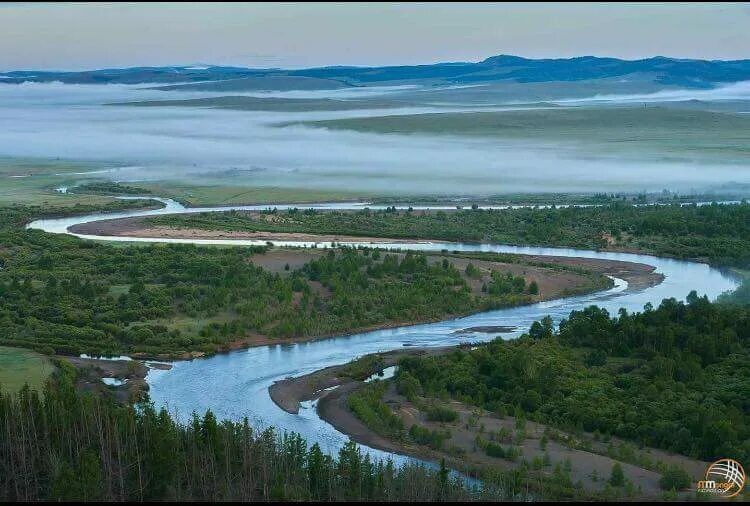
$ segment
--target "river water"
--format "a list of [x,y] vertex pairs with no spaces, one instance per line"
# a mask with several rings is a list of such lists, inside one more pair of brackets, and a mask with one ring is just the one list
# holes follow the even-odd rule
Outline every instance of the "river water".
[[[613,313],[623,307],[630,311],[640,311],[646,303],[657,305],[665,298],[683,299],[693,289],[712,298],[737,286],[738,282],[734,276],[705,264],[638,254],[603,252],[565,248],[521,247],[505,245],[431,242],[399,243],[371,243],[363,242],[337,244],[355,245],[359,244],[386,249],[406,249],[424,251],[441,251],[494,252],[593,258],[637,262],[656,266],[656,272],[664,274],[664,281],[656,286],[640,290],[629,290],[625,281],[616,279],[613,288],[597,293],[543,302],[531,305],[485,312],[465,317],[424,324],[368,332],[306,343],[270,345],[221,354],[205,359],[174,362],[172,370],[151,370],[148,376],[151,398],[157,406],[166,406],[173,415],[184,420],[194,412],[201,413],[210,408],[219,418],[241,419],[248,416],[258,427],[273,425],[280,430],[297,431],[311,443],[318,442],[324,451],[335,453],[347,441],[347,437],[319,418],[313,402],[305,403],[297,415],[287,413],[277,407],[269,397],[268,388],[275,381],[312,372],[322,368],[347,362],[365,354],[398,349],[404,346],[438,346],[492,340],[497,334],[461,333],[462,329],[483,326],[516,326],[517,330],[502,336],[514,337],[527,330],[532,322],[550,314],[556,322],[573,311],[595,303]],[[53,233],[66,233],[69,226],[103,219],[176,213],[267,209],[268,205],[203,208],[186,208],[169,199],[158,199],[166,206],[162,209],[89,215],[69,218],[37,220],[27,226]],[[265,241],[126,238],[78,235],[87,239],[125,241],[246,245],[265,244]],[[360,209],[366,205],[358,202],[329,204],[273,206],[281,210],[290,207],[326,209]],[[325,242],[317,243],[274,241],[278,246],[331,246]],[[376,457],[392,456],[397,463],[406,458],[364,448]]]

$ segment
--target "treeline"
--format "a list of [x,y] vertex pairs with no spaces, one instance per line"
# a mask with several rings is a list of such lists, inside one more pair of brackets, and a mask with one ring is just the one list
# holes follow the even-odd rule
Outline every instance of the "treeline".
[[185,425],[174,421],[164,410],[156,411],[151,405],[123,406],[103,397],[77,393],[73,387],[71,373],[65,370],[57,383],[49,383],[42,395],[24,388],[18,395],[0,395],[0,502],[21,501],[319,501],[464,501],[474,499],[499,499],[503,496],[489,487],[481,492],[466,487],[462,481],[451,477],[446,469],[432,470],[414,464],[396,466],[390,461],[374,461],[350,442],[343,447],[336,458],[326,455],[317,444],[310,447],[299,435],[254,430],[245,418],[243,422],[219,421],[210,411],[201,417],[196,415]]
[[499,340],[473,351],[459,351],[440,357],[403,359],[395,379],[401,390],[436,397],[450,397],[503,414],[521,413],[532,419],[568,430],[577,430],[615,436],[697,458],[711,460],[728,457],[743,461],[750,459],[750,307],[712,303],[692,292],[685,303],[667,298],[657,309],[647,306],[643,312],[630,314],[623,310],[613,317],[606,310],[593,306],[573,313],[554,331],[547,321],[535,326],[533,335],[510,341]]
[[[499,277],[489,284],[487,295],[474,295],[460,272],[449,262],[431,263],[421,254],[385,254],[375,251],[346,248],[329,251],[298,270],[282,274],[270,272],[252,263],[253,257],[266,251],[266,247],[217,248],[188,245],[132,245],[127,248],[19,228],[30,214],[1,210],[0,235],[0,344],[68,354],[177,353],[196,350],[210,353],[247,335],[286,337],[329,335],[387,323],[420,321],[528,302],[530,296],[519,289],[525,281],[521,278]],[[174,319],[189,323],[180,327],[168,324]]]
[[113,182],[92,182],[79,185],[74,188],[76,193],[102,194],[111,195],[142,195],[151,194],[150,190],[140,187]]
[[129,209],[137,209],[162,205],[151,200],[145,199],[129,199],[125,200],[113,200],[104,204],[88,204],[80,203],[52,206],[26,205],[15,205],[0,207],[0,231],[5,231],[12,228],[21,229],[29,222],[40,217],[60,217],[81,215],[89,213],[110,212]]
[[636,206],[624,203],[614,203],[600,207],[532,208],[497,210],[415,211],[399,211],[394,208],[376,211],[366,209],[354,212],[338,211],[293,210],[282,212],[273,210],[264,214],[237,212],[163,216],[149,218],[150,223],[182,228],[320,233],[405,238],[427,238],[454,241],[490,242],[519,245],[561,246],[583,248],[635,248],[646,252],[680,258],[699,258],[721,265],[750,266],[750,204],[726,205],[670,205]]

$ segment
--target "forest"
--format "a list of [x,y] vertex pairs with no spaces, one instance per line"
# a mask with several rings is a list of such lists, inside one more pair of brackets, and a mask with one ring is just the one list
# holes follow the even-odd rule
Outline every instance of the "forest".
[[698,259],[725,266],[746,267],[750,264],[750,203],[735,205],[662,205],[636,206],[625,203],[614,203],[598,207],[527,208],[495,210],[465,209],[450,211],[397,210],[394,206],[384,210],[337,211],[291,210],[283,212],[272,209],[264,213],[227,212],[151,217],[148,223],[181,228],[321,233],[403,238],[427,238],[451,241],[488,242],[519,245],[555,246],[601,249],[631,249],[663,256]]
[[76,193],[110,195],[146,195],[152,193],[149,189],[113,182],[103,182],[92,182],[79,185],[71,189]]
[[[199,247],[192,245],[110,245],[20,228],[33,211],[0,210],[0,325],[4,330],[0,344],[30,348],[41,352],[69,354],[176,353],[194,350],[210,354],[225,345],[253,334],[277,338],[330,335],[383,324],[422,321],[529,302],[534,286],[525,287],[524,278],[497,274],[483,293],[475,296],[457,268],[449,262],[429,263],[423,254],[383,254],[376,250],[344,248],[333,249],[293,271],[282,273],[270,272],[253,263],[253,256],[264,253],[268,247]],[[175,318],[202,323],[199,329],[186,330],[167,324]]]
[[622,309],[615,317],[595,305],[573,313],[555,329],[547,322],[537,322],[524,337],[509,341],[497,340],[472,352],[459,350],[447,355],[429,358],[409,357],[402,359],[395,381],[401,390],[410,390],[429,397],[452,398],[502,414],[521,412],[530,419],[567,430],[614,436],[708,461],[729,457],[745,462],[750,456],[750,309],[744,305],[712,303],[692,292],[685,303],[666,298],[657,309],[647,305],[642,312],[631,314]]
[[390,461],[374,461],[350,441],[333,457],[325,454],[317,444],[310,446],[297,434],[254,429],[246,419],[239,423],[218,420],[210,411],[185,423],[175,422],[165,410],[158,411],[151,405],[123,406],[106,397],[76,392],[73,383],[76,372],[63,365],[61,372],[41,393],[25,389],[17,394],[0,394],[0,426],[4,435],[0,439],[0,502],[23,501],[267,501],[271,500],[338,501],[463,501],[473,499],[503,499],[514,492],[487,485],[481,492],[466,486],[461,479],[451,476],[445,468],[431,469],[415,464],[395,465]]

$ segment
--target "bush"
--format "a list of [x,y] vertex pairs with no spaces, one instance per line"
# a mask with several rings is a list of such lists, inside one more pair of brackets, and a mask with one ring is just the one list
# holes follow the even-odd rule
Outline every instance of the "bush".
[[617,461],[612,468],[611,475],[609,480],[609,484],[615,487],[623,486],[625,482],[625,479],[621,464]]
[[690,487],[692,483],[692,480],[689,474],[682,468],[678,466],[669,466],[660,479],[659,484],[662,490],[681,490]]
[[432,406],[427,409],[426,413],[428,421],[447,422],[453,422],[458,420],[458,413],[450,408],[441,406]]
[[488,442],[485,447],[485,451],[486,455],[497,458],[506,458],[506,452],[504,448],[500,445],[492,442]]
[[429,446],[431,448],[436,450],[441,449],[445,440],[450,438],[451,436],[450,432],[446,431],[436,431],[414,424],[409,431],[409,435],[412,440],[418,444]]

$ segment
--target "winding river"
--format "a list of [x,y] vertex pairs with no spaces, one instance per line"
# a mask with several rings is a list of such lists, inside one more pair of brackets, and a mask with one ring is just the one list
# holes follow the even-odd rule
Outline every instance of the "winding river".
[[[526,330],[532,322],[550,314],[557,322],[571,311],[593,304],[604,307],[612,313],[623,307],[631,311],[641,310],[647,302],[657,306],[662,299],[672,297],[683,299],[693,289],[712,298],[736,287],[738,282],[734,276],[705,264],[644,255],[561,248],[523,247],[489,244],[426,242],[370,243],[363,241],[336,244],[354,245],[358,244],[387,249],[407,249],[425,251],[451,250],[512,253],[605,259],[645,263],[656,267],[656,272],[664,274],[664,281],[658,285],[637,291],[628,289],[626,281],[616,279],[614,287],[597,293],[543,302],[531,305],[485,312],[466,317],[431,323],[368,332],[306,343],[270,345],[221,354],[205,359],[175,362],[171,370],[152,370],[148,377],[151,398],[157,406],[167,406],[172,414],[184,421],[193,411],[200,413],[210,408],[219,418],[241,419],[247,415],[258,427],[272,425],[282,430],[298,432],[310,442],[318,442],[324,451],[336,452],[348,438],[319,418],[312,403],[305,403],[297,415],[286,413],[275,405],[268,395],[268,387],[277,380],[309,373],[328,366],[344,363],[364,354],[387,351],[407,346],[439,346],[494,339],[495,334],[461,334],[462,329],[483,326],[516,326],[518,330],[505,336],[514,337]],[[68,233],[69,226],[105,219],[177,213],[190,213],[214,211],[267,209],[269,205],[249,206],[186,208],[170,199],[157,199],[165,205],[162,209],[143,211],[132,211],[40,220],[30,223],[28,227],[55,233]],[[91,240],[247,245],[265,244],[265,241],[251,240],[108,237],[73,234]],[[325,209],[361,209],[366,205],[358,202],[302,205],[274,205],[281,210],[291,207]],[[331,246],[325,242],[317,243],[274,241],[277,246]],[[392,456],[397,463],[406,458],[367,448],[375,457]]]

